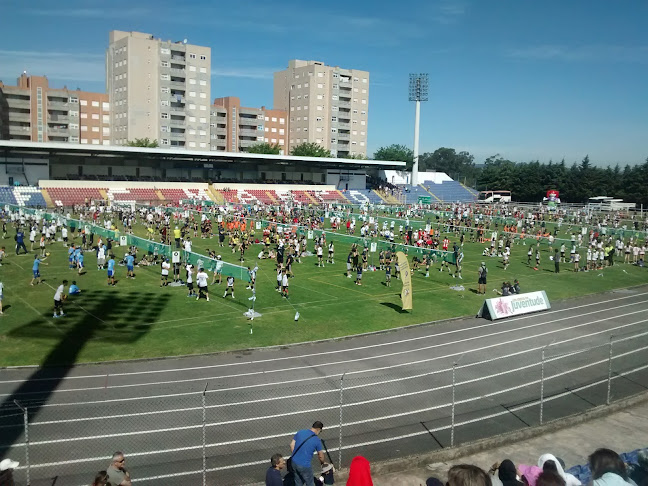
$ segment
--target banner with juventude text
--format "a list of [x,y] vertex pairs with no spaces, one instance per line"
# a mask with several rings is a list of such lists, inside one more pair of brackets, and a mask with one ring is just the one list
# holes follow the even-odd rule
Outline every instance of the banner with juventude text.
[[477,316],[488,318],[494,320],[519,315],[531,313],[550,309],[551,307],[545,291],[536,291],[527,293],[496,297],[485,301]]

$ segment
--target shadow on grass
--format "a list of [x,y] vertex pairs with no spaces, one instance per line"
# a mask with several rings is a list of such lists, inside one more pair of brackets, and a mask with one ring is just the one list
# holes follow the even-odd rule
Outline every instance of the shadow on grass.
[[401,314],[407,314],[408,312],[407,310],[403,310],[401,305],[400,305],[393,303],[385,302],[381,302],[383,303],[379,304],[390,308],[396,311]]
[[[132,346],[146,334],[165,308],[169,297],[151,292],[140,293],[116,294],[109,289],[88,291],[65,304],[66,317],[54,319],[47,313],[18,328],[12,330],[8,335],[25,340],[32,339],[57,341],[37,369],[0,403],[0,410],[20,413],[17,402],[23,407],[28,407],[30,420],[35,418],[54,392],[72,369],[85,345],[91,340],[99,339],[108,341],[113,344]],[[0,456],[4,454],[16,441],[21,439],[23,428],[13,427],[4,431],[0,448]]]

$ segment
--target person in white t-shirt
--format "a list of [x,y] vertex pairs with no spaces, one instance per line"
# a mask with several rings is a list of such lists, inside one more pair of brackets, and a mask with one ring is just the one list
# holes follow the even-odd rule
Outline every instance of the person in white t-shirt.
[[234,300],[234,277],[228,275],[227,279],[227,283],[226,290],[222,298],[226,298],[227,294],[231,291],[231,296]]
[[199,300],[202,295],[205,295],[206,300],[209,301],[208,288],[208,275],[203,268],[199,268],[197,275],[196,273],[196,278],[198,286],[198,294],[195,300]]
[[196,295],[194,291],[193,278],[193,267],[191,264],[187,264],[186,267],[186,285],[188,289],[188,297],[192,297]]
[[168,259],[165,259],[161,264],[161,280],[160,287],[168,285],[168,280],[169,270],[171,266]]
[[[65,288],[69,282],[67,280],[63,280],[61,285],[57,287],[54,297],[54,311],[53,318],[56,318],[65,316],[63,309],[63,301],[66,297],[65,292]],[[59,315],[57,315],[57,311],[59,311]]]

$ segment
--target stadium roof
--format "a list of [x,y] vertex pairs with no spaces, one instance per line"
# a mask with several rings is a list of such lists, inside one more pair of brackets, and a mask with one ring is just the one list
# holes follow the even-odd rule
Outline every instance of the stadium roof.
[[181,149],[153,148],[63,143],[0,140],[0,149],[6,156],[13,155],[29,155],[107,157],[126,157],[180,161],[234,163],[262,163],[286,165],[291,163],[304,162],[316,164],[321,167],[356,168],[404,169],[406,162],[332,158],[307,157],[261,154],[239,153],[215,151],[201,151]]

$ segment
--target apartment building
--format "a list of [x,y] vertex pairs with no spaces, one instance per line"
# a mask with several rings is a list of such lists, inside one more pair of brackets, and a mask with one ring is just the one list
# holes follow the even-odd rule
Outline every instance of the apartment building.
[[158,141],[161,147],[184,147],[194,150],[210,150],[210,90],[211,48],[188,44],[186,40],[178,41],[164,41],[150,34],[135,32],[111,31],[106,56],[106,84],[112,108],[113,142],[119,146],[138,138],[147,138]]
[[238,97],[216,98],[211,108],[211,121],[210,126],[211,150],[234,152],[245,152],[252,145],[265,142],[279,146],[282,154],[287,152],[284,148],[287,143],[287,111],[278,109],[268,109],[264,106],[258,108],[242,107]]
[[110,105],[107,94],[64,89],[51,88],[46,76],[31,76],[24,72],[17,80],[17,86],[8,86],[0,82],[0,139],[27,141],[75,143],[109,145],[111,136],[110,115]]
[[367,155],[367,141],[369,92],[369,72],[328,66],[318,61],[290,60],[287,70],[274,73],[274,106],[288,112],[289,134],[287,141],[288,151],[296,145],[306,142],[316,142],[338,157],[353,155]]

